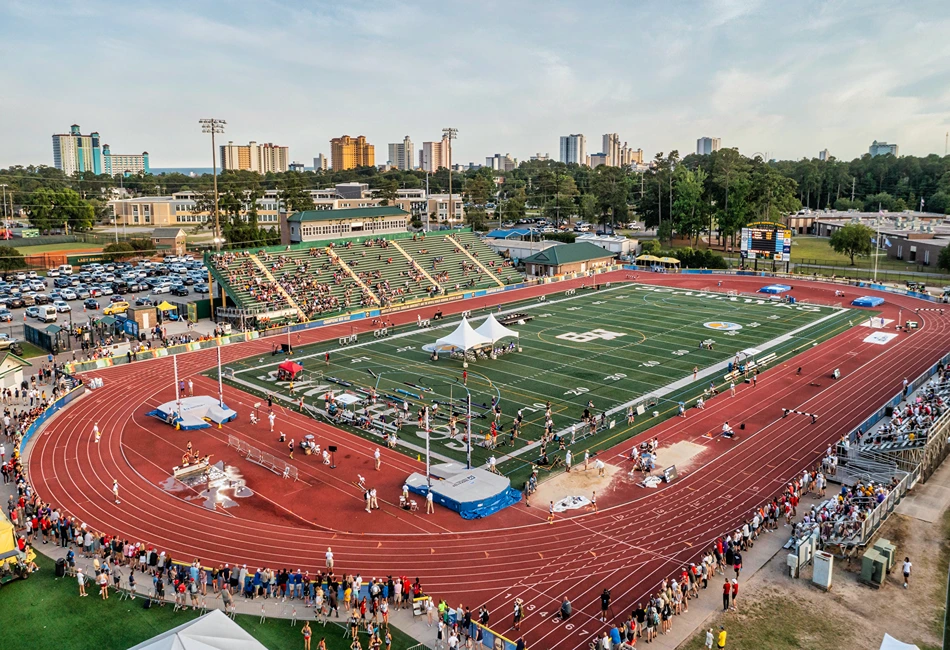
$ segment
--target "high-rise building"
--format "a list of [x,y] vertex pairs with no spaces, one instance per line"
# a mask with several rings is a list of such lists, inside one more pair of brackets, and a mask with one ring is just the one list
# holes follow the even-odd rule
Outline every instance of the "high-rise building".
[[374,145],[367,143],[365,136],[360,135],[354,139],[347,135],[330,140],[331,150],[331,168],[335,171],[339,171],[375,165]]
[[134,175],[140,173],[150,174],[148,151],[141,154],[124,155],[112,153],[108,144],[104,144],[102,149],[103,173],[111,176],[120,175]]
[[434,172],[441,168],[449,168],[449,141],[447,137],[443,137],[440,142],[424,142],[422,148],[419,153],[419,167],[425,171],[430,172]]
[[302,162],[294,162],[290,163],[289,167],[289,171],[298,172],[305,172],[305,166]]
[[831,156],[829,151],[826,147],[826,149],[821,150],[818,155],[818,159],[821,161],[827,161],[829,160]]
[[328,169],[328,162],[326,157],[322,154],[318,154],[318,156],[313,159],[313,165],[314,171],[324,171]]
[[587,153],[586,152],[586,138],[581,134],[573,134],[560,137],[560,149],[559,158],[561,162],[570,164],[571,163],[582,165],[586,164]]
[[621,165],[621,146],[618,133],[603,134],[603,146],[602,151],[606,157],[606,166],[616,167]]
[[513,170],[517,165],[516,161],[511,158],[509,154],[502,155],[497,152],[494,156],[486,157],[486,167],[489,167],[494,170],[505,172]]
[[636,164],[642,164],[643,160],[643,153],[642,149],[634,150],[625,143],[624,143],[620,151],[620,166],[625,167],[630,167]]
[[70,176],[76,172],[92,172],[96,174],[103,174],[102,159],[102,153],[100,145],[100,137],[98,132],[93,132],[87,136],[81,134],[79,125],[71,125],[69,134],[54,134],[52,138],[54,166]]
[[599,166],[604,165],[608,165],[608,157],[605,153],[602,152],[594,154],[590,154],[588,157],[588,165],[593,169]]
[[882,155],[891,154],[897,157],[898,155],[899,148],[897,144],[889,144],[886,142],[881,142],[874,140],[869,149],[869,154],[873,157]]
[[260,173],[279,172],[286,172],[289,168],[289,147],[276,145],[269,143],[262,144],[252,141],[247,145],[236,145],[230,140],[227,145],[220,145],[220,162],[222,170],[246,170]]
[[707,155],[719,150],[721,147],[721,138],[703,137],[697,140],[697,147],[696,151],[697,155]]
[[549,154],[545,153],[543,154],[537,153],[531,156],[530,155],[530,160],[535,161],[546,161],[550,160]]
[[413,144],[408,134],[401,143],[392,143],[388,144],[389,162],[394,168],[401,170],[411,170],[413,165],[414,149]]

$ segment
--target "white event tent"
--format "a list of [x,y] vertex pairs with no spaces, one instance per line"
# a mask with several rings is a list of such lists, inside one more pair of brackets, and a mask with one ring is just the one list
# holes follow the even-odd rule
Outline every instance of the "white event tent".
[[452,349],[466,351],[492,345],[492,339],[475,331],[468,322],[468,320],[463,318],[457,328],[450,334],[437,340],[436,345],[441,349]]
[[200,617],[158,635],[135,646],[129,650],[266,650],[265,646],[258,641],[220,610],[215,609]]
[[475,332],[490,339],[493,344],[500,340],[507,337],[519,338],[519,333],[506,327],[497,321],[492,313],[490,314],[483,324],[475,330]]

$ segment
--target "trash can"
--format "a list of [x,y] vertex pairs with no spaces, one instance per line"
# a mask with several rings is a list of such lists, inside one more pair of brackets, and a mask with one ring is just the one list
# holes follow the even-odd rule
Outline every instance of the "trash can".
[[63,557],[56,560],[55,569],[55,574],[57,578],[65,577],[66,573],[66,561]]

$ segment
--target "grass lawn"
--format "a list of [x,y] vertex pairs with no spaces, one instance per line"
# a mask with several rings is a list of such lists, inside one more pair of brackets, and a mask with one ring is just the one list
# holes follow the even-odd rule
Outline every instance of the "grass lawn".
[[35,345],[26,341],[21,341],[20,344],[23,349],[23,353],[22,358],[26,359],[43,356],[45,357],[48,353]]
[[98,244],[81,242],[67,242],[63,243],[57,243],[31,246],[26,244],[16,246],[16,248],[23,256],[46,253],[57,252],[69,252],[73,251],[88,252],[101,251],[103,246]]
[[[473,401],[473,442],[482,442],[491,427],[491,400],[499,398],[503,413],[501,422],[507,432],[518,410],[523,410],[524,424],[514,447],[500,446],[497,456],[508,455],[541,438],[544,431],[546,405],[550,401],[554,431],[569,434],[569,427],[580,420],[590,400],[595,416],[613,408],[607,419],[616,425],[574,445],[574,454],[610,447],[658,423],[649,414],[656,409],[665,417],[677,412],[679,400],[691,406],[711,380],[690,381],[693,367],[703,368],[734,357],[736,353],[831,316],[771,350],[784,355],[848,328],[849,311],[826,307],[784,305],[759,299],[637,285],[624,285],[598,291],[588,290],[549,296],[543,304],[535,301],[507,305],[505,309],[532,317],[523,325],[514,325],[523,351],[469,362],[467,382]],[[378,340],[365,336],[359,345],[341,346],[335,342],[297,348],[293,358],[305,367],[294,383],[295,397],[322,410],[327,391],[348,392],[362,398],[374,389],[380,399],[368,409],[375,418],[393,422],[404,399],[410,403],[410,415],[399,438],[414,446],[400,449],[414,458],[425,445],[425,432],[417,430],[416,414],[422,403],[440,403],[430,434],[431,451],[455,460],[464,460],[467,446],[463,442],[466,387],[462,385],[462,361],[442,354],[436,363],[422,347],[451,332],[459,322],[453,319],[434,329],[404,328],[399,334]],[[285,359],[268,355],[228,364],[238,387],[262,394],[266,391],[289,395],[289,381],[277,381],[277,365]],[[539,453],[535,449],[498,465],[517,487],[526,479]],[[689,383],[654,403],[644,396],[682,378]],[[625,413],[628,405],[640,401],[648,411],[628,427]],[[451,403],[459,415],[459,437],[451,439],[447,416]],[[472,449],[472,462],[477,465],[486,463],[493,452],[477,444]],[[711,329],[703,323],[736,323],[738,329]],[[699,342],[714,339],[714,350],[700,349]],[[379,435],[353,428],[355,432],[379,442]],[[473,314],[473,326],[479,326],[486,313]],[[716,372],[716,385],[723,384],[722,373]],[[331,362],[325,366],[324,353],[329,349]],[[509,440],[502,432],[499,443]]]
[[[53,560],[39,553],[37,561],[42,570],[26,580],[9,583],[0,588],[0,619],[10,626],[3,635],[3,650],[32,650],[36,648],[96,648],[104,650],[123,650],[198,616],[190,611],[174,613],[172,605],[144,610],[140,599],[120,601],[116,594],[111,593],[108,601],[101,601],[96,586],[87,584],[88,597],[83,599],[78,596],[78,588],[73,578],[55,579]],[[300,624],[294,628],[287,619],[270,619],[260,625],[258,616],[238,615],[235,621],[271,650],[303,647]],[[343,637],[344,629],[331,624],[324,627],[314,625],[314,639],[327,638],[327,647],[333,650],[347,650],[349,645]],[[404,650],[416,642],[394,628],[393,633],[393,648]],[[13,634],[14,626],[21,631]]]

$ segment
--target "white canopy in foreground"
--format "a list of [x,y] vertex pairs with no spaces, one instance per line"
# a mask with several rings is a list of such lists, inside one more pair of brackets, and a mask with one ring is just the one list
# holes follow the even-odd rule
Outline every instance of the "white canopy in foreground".
[[447,348],[465,351],[490,345],[493,343],[492,339],[476,332],[464,317],[457,328],[450,334],[437,340],[436,345],[443,349]]
[[475,332],[490,339],[494,343],[506,337],[519,337],[519,333],[506,327],[497,321],[492,313],[491,313],[482,325],[477,328]]
[[203,616],[167,631],[133,647],[128,650],[266,650],[265,646],[258,641],[220,610],[212,610]]
[[919,650],[918,645],[904,643],[885,633],[880,649],[881,650]]

